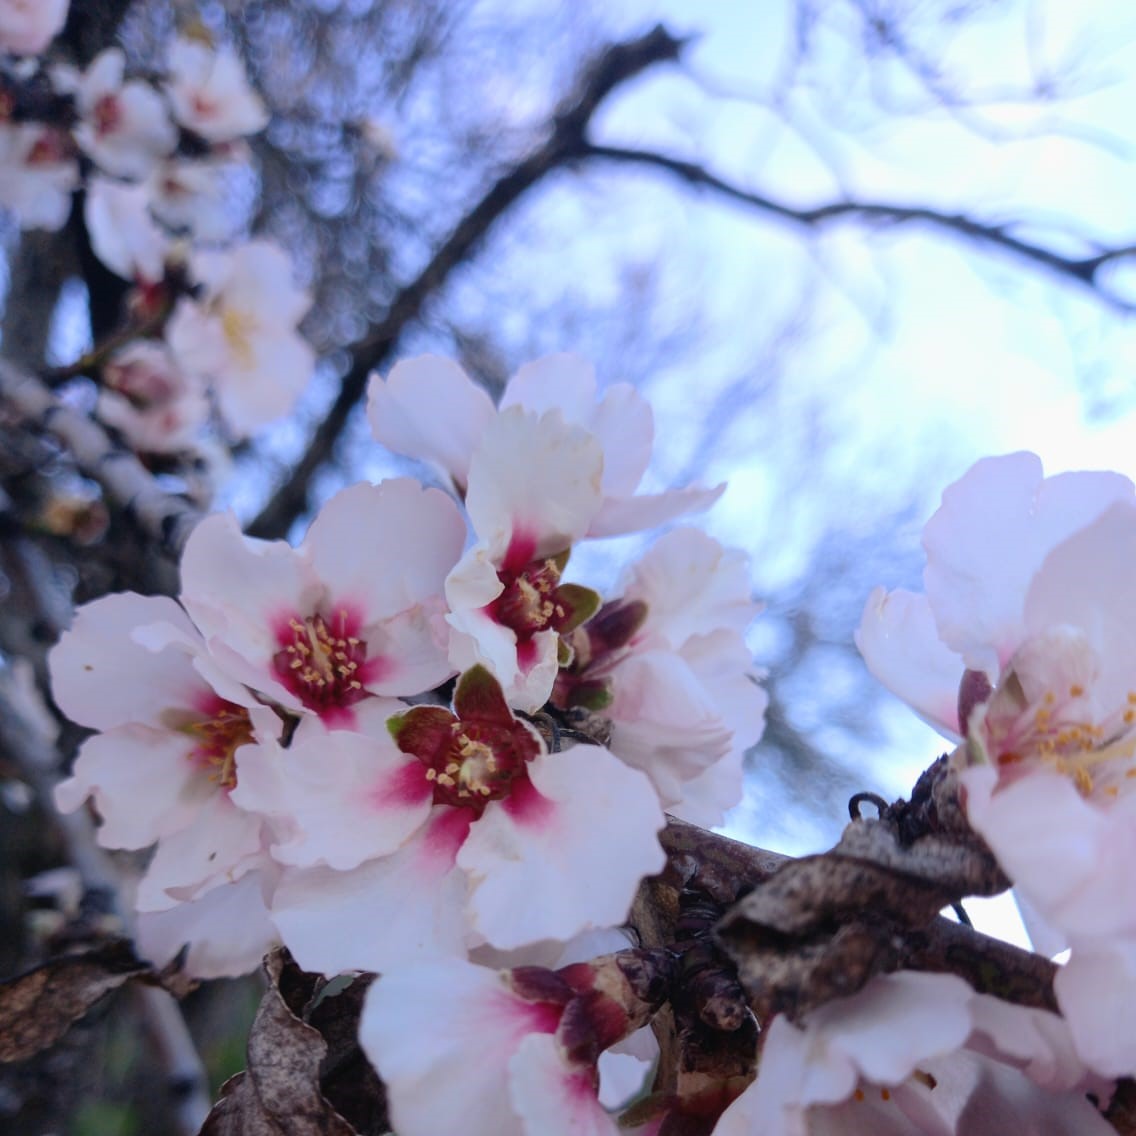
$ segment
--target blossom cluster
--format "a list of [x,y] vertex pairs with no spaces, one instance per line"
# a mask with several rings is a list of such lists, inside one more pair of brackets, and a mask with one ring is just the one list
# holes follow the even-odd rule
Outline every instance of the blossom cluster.
[[[163,73],[132,77],[123,50],[107,47],[82,70],[60,59],[23,58],[0,65],[0,203],[26,228],[60,229],[77,211],[95,257],[132,289],[127,303],[138,331],[99,361],[98,415],[140,453],[168,455],[192,448],[215,408],[228,437],[238,440],[288,413],[312,376],[315,355],[296,329],[311,303],[307,294],[293,284],[288,254],[268,239],[235,242],[239,220],[232,207],[232,184],[250,160],[245,138],[263,129],[269,117],[234,50],[192,37],[174,40]],[[67,4],[12,2],[0,5],[0,46],[23,57],[39,55],[62,26]]]
[[[371,412],[385,440],[399,421],[399,449],[430,461],[444,452],[454,494],[405,478],[349,486],[325,503],[298,547],[246,538],[232,515],[215,514],[199,524],[184,549],[179,598],[110,595],[83,607],[51,656],[54,697],[64,713],[94,730],[56,796],[65,810],[93,801],[107,847],[155,850],[137,890],[140,942],[151,957],[165,960],[188,944],[187,967],[207,977],[249,970],[271,944],[282,940],[307,969],[387,971],[415,958],[528,948],[623,922],[639,881],[664,866],[658,835],[667,808],[714,824],[740,796],[740,756],[761,734],[765,701],[742,636],[754,613],[744,561],[695,528],[674,528],[649,549],[612,600],[565,578],[573,546],[591,534],[634,531],[712,504],[722,489],[636,495],[651,449],[651,408],[632,388],[618,384],[599,397],[590,367],[575,357],[554,356],[523,367],[496,409],[457,367],[432,357],[405,362],[372,384]],[[481,409],[452,420],[466,403]]]
[[876,590],[868,602],[857,640],[871,671],[948,737],[961,742],[952,758],[964,787],[967,816],[1012,881],[1034,943],[1048,954],[1070,951],[1055,980],[1056,999],[1083,1062],[1108,1077],[1136,1074],[1136,898],[1128,865],[1136,845],[1136,579],[1136,490],[1129,479],[1114,473],[1077,472],[1044,478],[1038,457],[1020,453],[981,461],[949,489],[923,534],[927,558],[924,593]]

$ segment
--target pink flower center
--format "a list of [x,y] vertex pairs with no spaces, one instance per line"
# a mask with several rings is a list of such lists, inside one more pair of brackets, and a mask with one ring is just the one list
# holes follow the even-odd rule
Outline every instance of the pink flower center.
[[118,130],[122,124],[122,110],[120,101],[115,94],[107,94],[97,100],[92,110],[92,118],[96,135],[100,138],[104,138]]
[[242,746],[253,742],[253,728],[246,708],[219,698],[211,709],[209,718],[189,725],[187,731],[200,739],[190,753],[190,760],[209,771],[209,778],[225,790],[232,789],[237,783],[235,751]]
[[432,757],[418,756],[426,767],[426,779],[433,784],[434,803],[476,809],[479,813],[488,801],[502,799],[508,796],[516,779],[524,774],[527,761],[536,755],[538,747],[526,731],[496,727],[487,724],[457,720],[450,726],[451,743]]
[[217,115],[217,105],[216,101],[199,92],[193,94],[189,101],[193,116],[199,120],[206,120]]
[[45,130],[36,140],[29,150],[25,160],[26,165],[30,167],[56,164],[64,160],[66,154],[61,136],[55,131]]
[[368,693],[363,684],[367,677],[367,643],[358,636],[359,619],[341,608],[328,620],[318,613],[305,617],[292,616],[278,633],[280,648],[273,657],[274,667],[286,688],[298,697],[307,708],[318,713],[349,706],[366,697]]
[[1000,720],[998,701],[993,702],[988,720],[990,747],[995,755],[1002,781],[1012,780],[1032,764],[1040,764],[1070,778],[1084,797],[1098,794],[1110,799],[1119,796],[1123,782],[1136,778],[1136,768],[1132,764],[1136,742],[1130,735],[1136,720],[1136,692],[1128,692],[1123,709],[1098,721],[1091,720],[1086,712],[1085,691],[1080,684],[1072,684],[1060,695],[1050,689],[1037,704],[1027,707],[1018,715]]
[[530,562],[518,572],[512,572],[506,567],[501,569],[498,575],[505,589],[490,605],[490,613],[497,622],[515,631],[519,641],[556,625],[565,619],[568,613],[564,606],[557,602],[556,591],[560,583],[561,572],[554,560],[550,558]]

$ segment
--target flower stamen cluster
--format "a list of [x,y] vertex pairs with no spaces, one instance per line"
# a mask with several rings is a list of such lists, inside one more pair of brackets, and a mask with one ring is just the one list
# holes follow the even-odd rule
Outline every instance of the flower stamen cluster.
[[235,756],[237,749],[255,740],[253,727],[246,708],[218,698],[209,718],[185,726],[188,734],[201,738],[189,754],[189,760],[209,771],[209,779],[225,790],[233,789],[237,783]]
[[370,679],[374,666],[368,667],[367,642],[354,633],[359,630],[359,618],[341,607],[336,612],[331,625],[319,613],[303,618],[292,616],[277,635],[282,647],[273,657],[274,668],[286,687],[299,697],[307,708],[318,711],[333,707],[347,707],[366,697],[368,693],[361,679]]

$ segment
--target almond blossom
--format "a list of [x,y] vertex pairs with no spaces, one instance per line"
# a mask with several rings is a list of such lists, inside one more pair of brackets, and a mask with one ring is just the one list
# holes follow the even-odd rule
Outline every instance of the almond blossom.
[[548,700],[559,664],[560,636],[570,632],[599,608],[599,596],[588,589],[560,583],[573,543],[582,537],[601,502],[602,453],[593,435],[566,423],[557,410],[539,416],[516,408],[492,419],[471,462],[466,507],[478,540],[447,578],[446,591],[452,628],[451,659],[459,669],[484,664],[496,675],[512,705],[532,711]]
[[95,175],[89,178],[84,205],[84,219],[93,250],[100,261],[123,279],[145,285],[159,283],[165,275],[165,261],[170,248],[170,240],[155,223],[148,210],[148,195],[144,187],[125,184]]
[[425,489],[411,479],[392,479],[377,485],[361,483],[341,491],[324,505],[299,547],[245,538],[232,515],[211,515],[189,537],[182,561],[182,602],[207,640],[212,657],[231,675],[267,700],[297,714],[314,714],[338,726],[351,726],[357,704],[374,695],[415,695],[430,689],[454,673],[447,656],[442,584],[462,548],[465,527],[456,505],[441,491]]
[[644,1024],[659,1006],[667,989],[665,952],[627,951],[553,970],[530,966],[497,972],[457,960],[403,967],[382,978],[369,992],[360,1025],[360,1042],[387,1085],[393,1123],[403,1136],[423,1136],[460,1131],[470,1136],[617,1136],[619,1128],[597,1099],[597,1059],[603,1051]]
[[315,358],[311,347],[295,329],[310,305],[310,295],[291,284],[291,266],[284,251],[267,240],[253,240],[231,252],[198,252],[190,259],[191,276],[202,286],[202,299],[184,298],[178,302],[166,328],[166,341],[188,374],[214,386],[221,418],[239,438],[288,414],[312,376]]
[[79,171],[69,136],[53,128],[30,123],[12,124],[0,123],[0,206],[12,210],[22,227],[56,230],[62,227],[70,214],[73,192],[79,185]]
[[[1067,945],[1073,950],[1054,987],[1082,1055],[1104,1075],[1136,1072],[1136,1019],[1121,1006],[1136,1007],[1136,899],[1120,867],[1136,845],[1136,804],[1129,790],[1136,776],[1136,653],[1132,650],[1136,596],[1129,567],[1136,552],[1136,499],[1131,482],[1115,474],[1070,473],[1043,481],[1038,460],[1028,454],[981,462],[944,495],[943,507],[926,529],[928,596],[872,597],[858,640],[871,668],[902,694],[914,691],[921,710],[968,737],[958,755],[969,820],[995,853],[1027,908],[1036,938],[1055,950]],[[932,655],[941,661],[913,684],[904,681],[905,657],[915,666]],[[946,655],[959,654],[953,670],[961,711],[951,710]]]
[[244,164],[240,148],[229,146],[224,154],[214,154],[200,160],[174,156],[156,166],[144,183],[151,212],[167,228],[202,241],[228,241],[233,237],[240,224],[240,211],[233,208],[231,185],[237,172]]
[[139,849],[157,845],[138,892],[138,908],[159,911],[217,885],[237,879],[263,860],[262,820],[235,807],[229,796],[237,781],[238,752],[280,732],[281,721],[271,710],[256,703],[244,688],[207,671],[204,642],[182,609],[169,598],[123,594],[106,596],[83,607],[50,656],[54,700],[76,722],[99,731],[82,744],[70,777],[57,787],[56,802],[63,811],[74,811],[90,797],[100,816],[99,843],[111,848]]
[[[438,954],[460,956],[481,942],[505,950],[544,940],[564,941],[587,928],[612,926],[624,919],[640,879],[661,869],[665,859],[656,835],[666,822],[650,783],[599,746],[581,745],[551,754],[535,729],[511,713],[495,680],[484,668],[474,668],[457,683],[453,709],[419,705],[387,719],[387,743],[371,733],[298,731],[285,757],[260,759],[242,784],[242,803],[270,815],[280,831],[296,834],[277,845],[276,857],[298,867],[285,873],[271,907],[283,940],[304,968],[330,973],[353,969],[385,971],[409,960]],[[377,708],[365,707],[357,724],[364,727]]]
[[398,363],[385,380],[374,374],[368,392],[368,416],[375,438],[392,451],[432,463],[448,476],[462,495],[469,484],[475,452],[493,445],[483,437],[494,417],[520,407],[536,422],[556,410],[567,425],[577,427],[594,438],[602,456],[599,484],[601,498],[587,523],[585,535],[596,537],[650,529],[687,513],[701,511],[712,505],[726,488],[677,490],[653,495],[635,494],[650,461],[654,432],[653,415],[649,403],[628,383],[612,385],[597,402],[597,383],[592,365],[579,356],[559,353],[526,364],[508,381],[496,410],[484,389],[472,381],[454,361],[428,355]]
[[99,393],[98,414],[103,421],[121,432],[132,448],[141,453],[169,453],[189,448],[208,418],[209,406],[205,393],[198,384],[191,382],[177,367],[164,344],[154,340],[137,340],[114,353],[104,365],[102,373],[103,385]]
[[742,756],[761,736],[767,697],[752,673],[752,658],[742,636],[759,608],[751,599],[748,566],[743,553],[727,550],[703,532],[683,527],[665,535],[626,573],[622,594],[569,637],[573,660],[558,673],[552,700],[561,709],[599,710],[613,723],[609,745],[613,753],[651,777],[665,809],[692,822],[709,825],[721,822],[724,811],[738,802],[742,793]]
[[1001,1136],[1010,1131],[1027,1136],[1104,1136],[1113,1130],[1085,1093],[1107,1094],[1108,1086],[1094,1078],[1077,1058],[1062,1020],[1050,1012],[1024,1008],[976,993],[955,975],[902,972],[876,977],[859,994],[829,1002],[812,1013],[801,1027],[778,1015],[764,1030],[757,1080],[728,1107],[714,1129],[714,1136],[961,1136]]
[[249,84],[243,64],[234,51],[225,45],[217,50],[197,39],[178,38],[172,45],[169,60],[168,94],[178,122],[210,143],[221,143],[258,132],[266,125],[268,117],[265,105]]
[[169,117],[165,101],[149,83],[139,80],[124,80],[125,56],[120,48],[108,48],[97,56],[75,84],[74,97],[80,120],[73,133],[79,145],[105,173],[133,180],[145,178],[158,160],[172,151],[177,143],[177,131]]
[[446,473],[466,503],[477,540],[446,583],[454,633],[450,657],[459,669],[485,664],[498,677],[512,706],[532,711],[547,701],[559,666],[560,640],[598,608],[598,595],[561,581],[572,545],[582,539],[652,527],[681,514],[710,506],[725,487],[639,496],[635,492],[649,462],[654,424],[649,404],[628,384],[615,385],[597,402],[596,379],[589,364],[573,355],[555,355],[526,365],[508,382],[498,409],[455,363],[431,355],[399,363],[386,380],[372,376],[367,412],[376,438],[394,451],[429,461]]
[[965,476],[944,492],[942,505],[925,527],[923,541],[928,560],[924,576],[926,594],[877,589],[869,599],[856,639],[869,668],[876,677],[951,737],[963,734],[957,715],[958,688],[965,669],[984,672],[993,683],[1030,632],[1025,623],[1026,593],[1048,554],[1065,539],[1088,524],[1115,502],[1135,500],[1133,484],[1121,475],[1102,472],[1068,473],[1045,479],[1037,455],[1021,453],[978,461]]
[[0,50],[20,55],[35,55],[41,53],[64,26],[69,8],[69,0],[0,0]]

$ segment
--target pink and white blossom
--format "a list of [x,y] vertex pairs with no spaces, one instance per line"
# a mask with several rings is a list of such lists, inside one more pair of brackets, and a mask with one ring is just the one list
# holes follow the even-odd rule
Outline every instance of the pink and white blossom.
[[[627,981],[616,954],[551,971],[535,967],[496,971],[457,960],[409,965],[384,976],[369,992],[360,1025],[360,1042],[387,1085],[393,1122],[404,1136],[421,1136],[460,1131],[470,1136],[617,1136],[619,1128],[598,1099],[597,1055],[642,1026],[657,1008]],[[649,952],[626,952],[641,956],[641,965],[650,965]]]
[[651,777],[665,809],[695,823],[714,824],[741,798],[743,752],[758,741],[762,733],[767,695],[758,685],[743,634],[759,608],[751,599],[747,564],[743,553],[728,550],[699,530],[683,528],[664,535],[627,573],[621,594],[570,637],[575,657],[558,675],[552,701],[566,712],[576,707],[599,710],[612,721],[611,752]]
[[162,280],[165,273],[165,262],[171,243],[168,237],[155,223],[148,210],[148,195],[144,187],[131,185],[95,175],[88,180],[84,209],[84,217],[92,248],[99,260],[123,279],[151,285]]
[[1062,542],[1090,524],[1114,503],[1136,503],[1136,493],[1130,480],[1114,473],[1078,472],[1043,478],[1040,460],[1034,454],[1022,453],[981,460],[943,494],[942,506],[925,526],[923,541],[927,556],[924,596],[902,590],[886,593],[879,588],[868,601],[856,640],[872,673],[952,737],[963,733],[957,714],[958,684],[965,669],[986,673],[993,684],[1028,637],[1040,630],[1036,619],[1027,623],[1026,596],[1048,556]]
[[263,102],[249,84],[242,61],[230,47],[215,49],[197,40],[178,38],[170,49],[168,92],[177,122],[212,143],[221,143],[258,132],[267,124],[268,116]]
[[311,346],[296,332],[297,325],[310,306],[310,295],[293,285],[291,264],[282,249],[267,240],[253,240],[231,252],[197,252],[191,259],[191,274],[204,290],[201,299],[180,299],[166,328],[166,339],[181,366],[192,376],[213,385],[221,417],[236,436],[243,437],[289,413],[313,374],[315,357]]
[[165,101],[149,83],[139,80],[125,80],[125,55],[120,48],[107,48],[96,57],[78,81],[74,93],[76,109],[80,120],[74,132],[78,145],[106,173],[132,180],[143,179],[160,159],[172,151],[177,143],[177,131],[170,119]]
[[41,53],[64,26],[69,8],[69,0],[0,0],[0,50],[19,55],[35,55]]
[[644,495],[636,493],[650,460],[654,430],[651,406],[628,384],[614,384],[597,400],[597,382],[591,365],[578,356],[560,353],[524,365],[506,386],[497,410],[486,393],[453,362],[432,355],[399,362],[385,380],[372,375],[368,398],[368,415],[375,438],[392,451],[432,463],[450,477],[458,491],[464,493],[471,480],[475,453],[491,444],[482,438],[495,417],[520,408],[535,422],[554,410],[568,426],[575,426],[594,439],[603,457],[599,483],[601,499],[587,523],[586,536],[600,537],[653,528],[679,516],[708,508],[723,493],[724,485],[711,489],[691,489]]
[[56,230],[62,227],[70,213],[73,193],[79,182],[78,165],[68,136],[53,128],[32,123],[14,124],[0,123],[0,206],[12,210],[22,228]]
[[[497,682],[481,667],[459,680],[454,710],[418,705],[386,723],[397,749],[371,738],[296,733],[285,764],[263,770],[242,798],[248,806],[264,809],[285,829],[303,833],[282,843],[276,855],[287,863],[315,865],[288,871],[275,895],[272,911],[284,941],[305,968],[331,973],[349,969],[386,970],[416,957],[461,954],[482,943],[506,950],[545,940],[565,940],[590,927],[609,927],[623,920],[640,879],[659,870],[665,860],[656,836],[665,820],[650,782],[597,745],[549,753],[536,730],[510,713]],[[339,775],[315,769],[291,795],[278,784],[291,767],[319,761],[323,753]]]
[[99,393],[98,414],[103,421],[121,432],[132,448],[143,453],[163,453],[176,452],[190,447],[208,418],[209,404],[203,389],[184,375],[176,365],[164,343],[154,340],[137,340],[114,353],[103,367],[103,386]]
[[102,819],[97,838],[105,847],[138,849],[157,844],[137,895],[140,909],[163,909],[219,883],[234,880],[263,861],[262,819],[243,812],[230,800],[240,751],[279,733],[281,721],[236,683],[204,678],[205,644],[181,608],[168,598],[118,594],[106,596],[82,608],[50,656],[54,700],[74,721],[99,731],[83,743],[69,778],[57,786],[56,802],[63,811],[74,811],[90,798]]
[[439,490],[425,489],[411,479],[390,479],[380,484],[360,483],[341,491],[321,508],[299,548],[245,537],[231,514],[207,517],[191,534],[182,559],[182,601],[209,643],[211,653],[228,672],[267,699],[296,714],[314,714],[337,726],[351,726],[356,705],[372,695],[409,696],[427,691],[454,673],[448,659],[442,585],[465,540],[464,524],[455,503]]
[[1112,1129],[1085,1094],[1107,1095],[1108,1086],[1093,1077],[1075,1054],[1066,1027],[1057,1015],[1006,1003],[975,992],[954,975],[900,972],[875,978],[859,994],[829,1002],[812,1013],[801,1027],[778,1015],[764,1032],[757,1079],[724,1113],[713,1136],[1002,1136],[1009,1130],[1037,1136],[1103,1136]]
[[[1038,459],[1022,454],[981,462],[944,495],[943,506],[926,528],[927,596],[872,597],[858,640],[872,670],[944,727],[966,734],[966,748],[958,753],[969,821],[984,838],[1010,877],[1041,938],[1055,949],[1069,945],[1073,951],[1054,988],[1081,1052],[1098,1071],[1111,1076],[1136,1072],[1136,1029],[1132,1015],[1116,1014],[1119,1005],[1136,1005],[1136,977],[1125,960],[1136,955],[1136,901],[1120,868],[1136,847],[1136,653],[1136,583],[1129,568],[1136,553],[1136,494],[1130,481],[1115,474],[1078,473],[1042,480]],[[1113,975],[1116,985],[1082,979],[1093,971]]]
[[155,217],[167,228],[202,241],[230,241],[241,224],[242,211],[234,206],[234,187],[240,183],[240,173],[247,165],[247,160],[230,145],[227,154],[220,156],[215,154],[203,159],[172,157],[159,164],[145,181],[149,207]]
[[538,417],[518,408],[500,414],[489,423],[471,463],[466,506],[478,540],[447,577],[448,620],[454,630],[449,653],[457,669],[486,665],[502,685],[510,704],[530,711],[544,704],[551,690],[559,666],[559,640],[599,607],[599,596],[589,590],[560,582],[573,543],[582,537],[601,502],[602,453],[593,436],[566,423],[557,410]]

